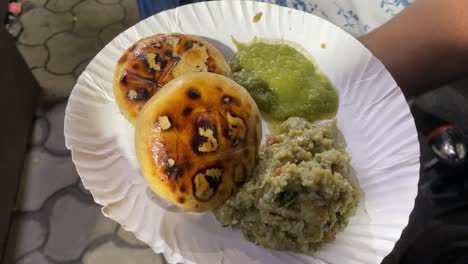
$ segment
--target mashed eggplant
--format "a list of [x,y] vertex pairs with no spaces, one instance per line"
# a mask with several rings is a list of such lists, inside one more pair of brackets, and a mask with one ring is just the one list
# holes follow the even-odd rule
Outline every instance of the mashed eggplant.
[[349,157],[342,147],[335,145],[336,120],[319,126],[315,125],[301,118],[292,117],[281,124],[282,134],[269,136],[260,151],[260,162],[252,179],[242,186],[239,192],[232,197],[222,206],[214,210],[215,216],[223,225],[238,228],[243,232],[245,238],[263,247],[312,254],[325,242],[333,241],[336,233],[341,230],[347,225],[349,217],[353,214],[358,203],[360,194],[359,189],[351,184],[348,177]]

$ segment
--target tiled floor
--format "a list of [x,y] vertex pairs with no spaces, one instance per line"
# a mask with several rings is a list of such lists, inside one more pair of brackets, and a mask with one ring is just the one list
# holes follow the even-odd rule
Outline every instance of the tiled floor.
[[125,231],[115,222],[103,216],[98,205],[94,203],[90,194],[83,187],[64,143],[63,124],[66,100],[76,80],[94,55],[109,41],[119,33],[139,20],[136,0],[22,0],[24,8],[18,24],[11,28],[13,34],[17,34],[17,46],[37,79],[42,89],[41,106],[36,115],[33,132],[17,199],[17,207],[14,213],[8,241],[5,264],[82,263],[116,264],[125,263],[165,263],[162,257],[154,252],[131,234]]
[[23,28],[18,37],[17,45],[33,72],[43,90],[43,100],[49,102],[64,98],[68,96],[77,78],[91,59],[108,41],[128,27],[138,21],[138,12],[135,0],[21,0],[24,9],[17,26],[11,28],[18,32]]

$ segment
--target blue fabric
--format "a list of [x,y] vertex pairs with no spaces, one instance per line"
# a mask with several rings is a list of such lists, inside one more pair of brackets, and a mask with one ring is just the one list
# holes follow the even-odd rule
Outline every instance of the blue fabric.
[[[357,37],[364,35],[380,26],[411,4],[415,0],[257,0],[260,1],[276,4],[302,10],[323,18],[333,23],[349,33]],[[175,8],[182,5],[191,3],[200,2],[206,0],[138,0],[140,15],[142,19],[158,13],[165,10]]]
[[150,16],[158,13],[162,11],[178,7],[179,6],[192,3],[201,2],[205,0],[138,0],[138,6],[141,20],[142,19],[144,19]]
[[377,28],[389,20],[416,0],[257,0],[280,5],[302,10],[323,18],[333,23],[354,36],[359,37]]

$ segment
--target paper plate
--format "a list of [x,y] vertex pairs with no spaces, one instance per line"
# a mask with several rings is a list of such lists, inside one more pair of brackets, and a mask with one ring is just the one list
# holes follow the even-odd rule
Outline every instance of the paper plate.
[[[358,41],[334,25],[313,15],[283,7],[257,2],[213,1],[189,5],[155,15],[126,30],[105,47],[92,61],[80,77],[70,97],[66,111],[65,126],[66,145],[71,150],[73,159],[85,187],[90,190],[96,202],[104,206],[103,213],[119,223],[149,245],[158,253],[163,253],[169,263],[339,263],[379,263],[393,248],[407,222],[414,203],[419,175],[419,147],[414,121],[401,91],[383,65]],[[360,207],[344,232],[338,234],[335,242],[325,245],[313,256],[264,249],[245,240],[239,231],[221,227],[210,212],[202,214],[180,212],[157,197],[150,191],[140,173],[135,154],[133,141],[134,129],[121,114],[114,100],[112,85],[114,68],[123,51],[141,38],[160,32],[179,32],[202,36],[219,48],[228,59],[234,51],[231,35],[240,41],[251,41],[255,36],[265,38],[280,38],[299,43],[312,55],[320,68],[331,80],[339,91],[341,100],[337,116],[339,128],[343,136],[352,159],[352,165],[364,194]],[[259,12],[264,13],[259,23],[253,23],[251,19]]]

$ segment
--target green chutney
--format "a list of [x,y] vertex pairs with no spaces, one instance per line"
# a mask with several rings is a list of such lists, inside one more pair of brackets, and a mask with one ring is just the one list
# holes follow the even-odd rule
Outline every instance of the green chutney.
[[253,22],[255,23],[259,22],[262,17],[263,13],[264,12],[258,12],[253,18]]
[[255,41],[249,45],[240,43],[234,40],[238,50],[229,63],[233,73],[233,79],[247,89],[257,104],[263,115],[271,125],[272,130],[276,131],[275,126],[290,117],[301,117],[309,121],[329,118],[337,112],[339,101],[339,96],[336,90],[327,77],[318,71],[317,67],[307,58],[303,54],[287,44],[272,44]]

